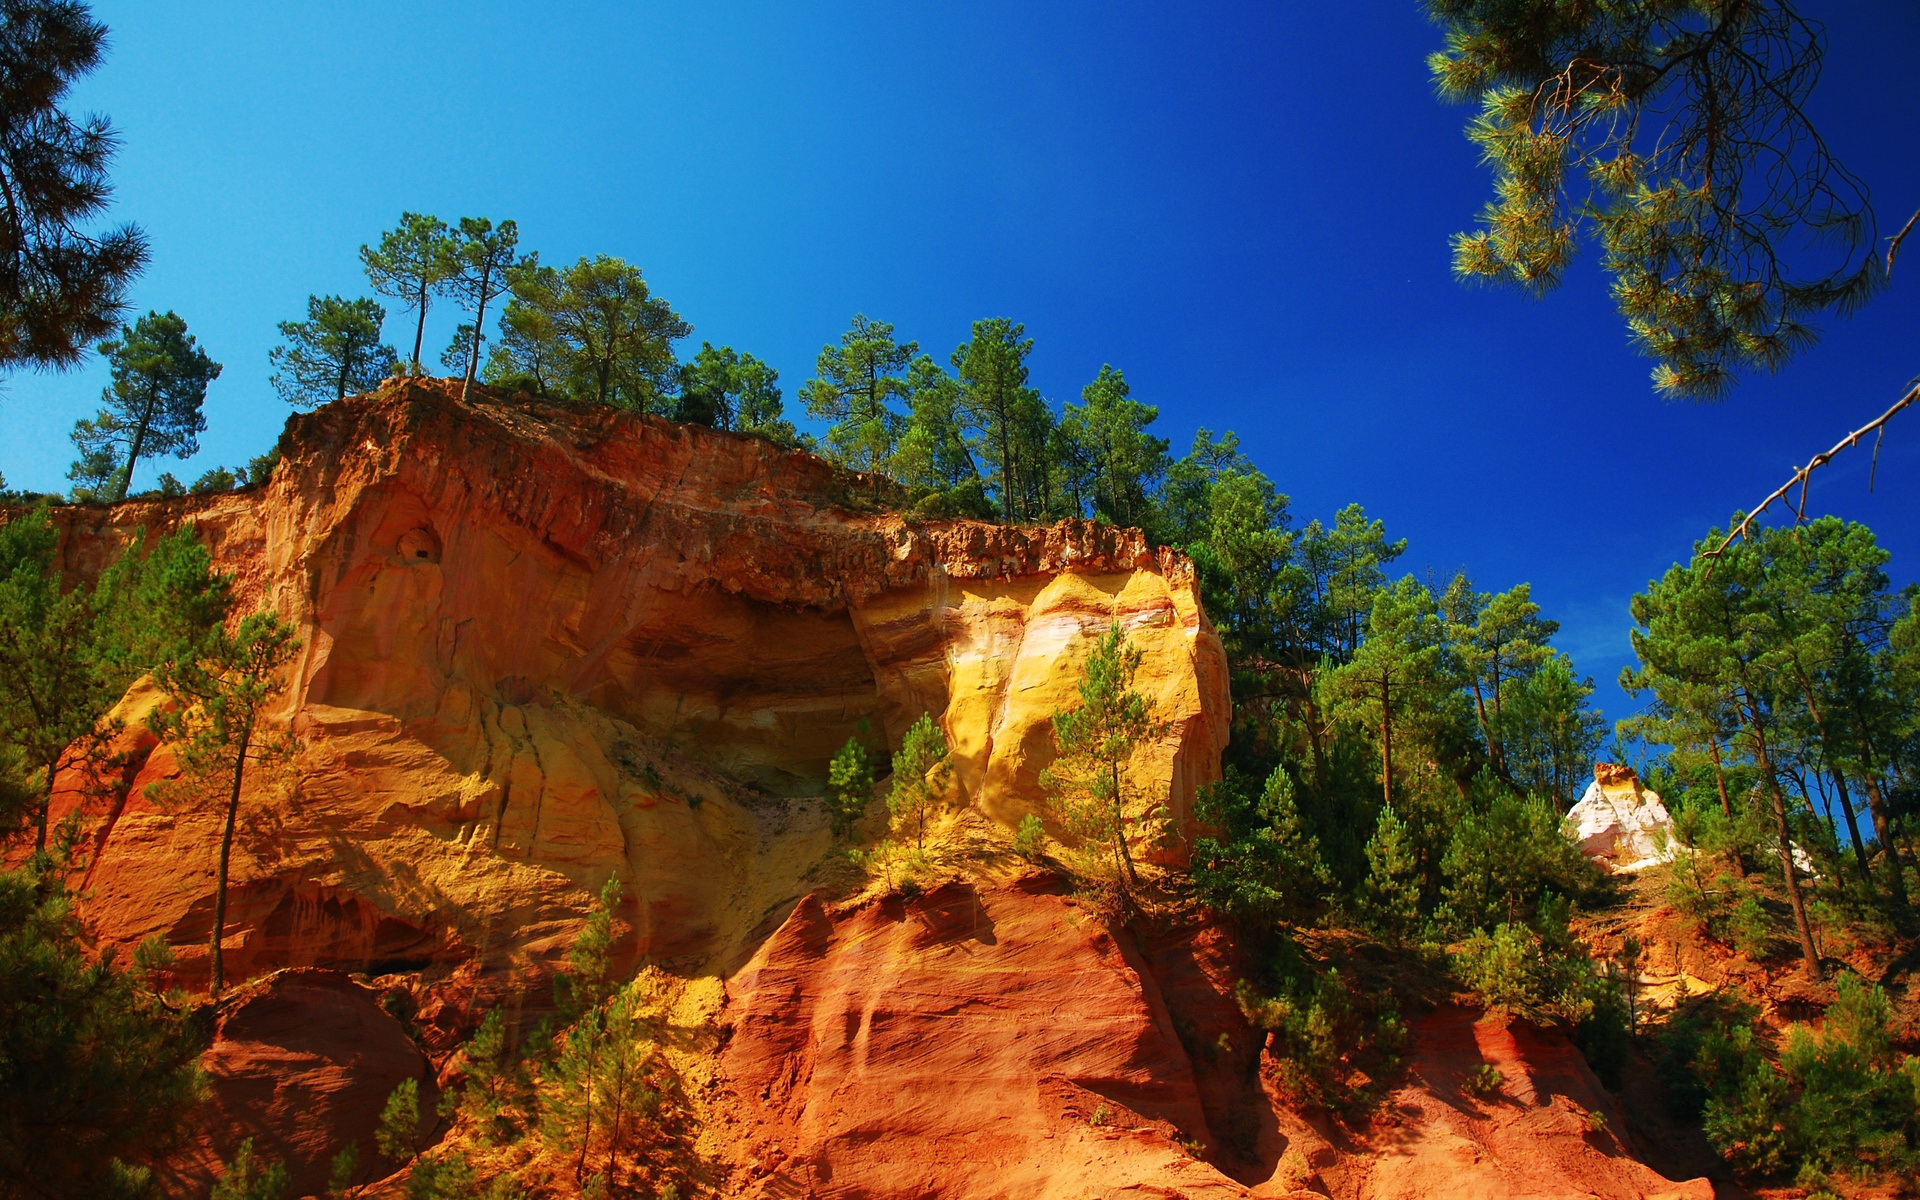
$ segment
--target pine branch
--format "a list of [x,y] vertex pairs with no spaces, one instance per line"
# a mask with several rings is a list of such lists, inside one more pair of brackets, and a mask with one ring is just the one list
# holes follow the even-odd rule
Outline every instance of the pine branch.
[[1876,472],[1880,437],[1884,432],[1884,426],[1897,414],[1920,399],[1920,380],[1916,380],[1894,404],[1877,418],[1849,434],[1828,450],[1817,455],[1740,520],[1716,549],[1700,556],[1704,558],[1717,558],[1737,539],[1747,536],[1755,519],[1770,506],[1788,495],[1797,484],[1801,488],[1801,494],[1795,509],[1797,522],[1804,519],[1808,485],[1813,471],[1828,464],[1839,452],[1857,444],[1860,438],[1870,433],[1876,434],[1874,460]]

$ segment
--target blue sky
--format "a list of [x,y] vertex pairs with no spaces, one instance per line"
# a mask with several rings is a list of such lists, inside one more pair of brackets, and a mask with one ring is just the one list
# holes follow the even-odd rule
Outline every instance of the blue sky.
[[[759,355],[777,367],[790,397],[855,310],[888,321],[942,359],[977,317],[1010,315],[1035,336],[1034,379],[1055,400],[1072,398],[1106,361],[1121,367],[1180,452],[1197,426],[1235,429],[1305,520],[1357,499],[1411,545],[1402,567],[1445,574],[1465,566],[1484,589],[1530,580],[1611,718],[1629,709],[1611,681],[1628,657],[1626,602],[1710,525],[1760,498],[1800,462],[1885,406],[1920,368],[1920,247],[1889,292],[1775,377],[1751,380],[1720,406],[1673,405],[1655,398],[1589,261],[1544,302],[1457,285],[1449,275],[1447,235],[1470,224],[1489,183],[1460,132],[1469,112],[1434,100],[1422,60],[1439,39],[1415,3],[1067,4],[483,3],[272,5],[114,0],[93,5],[114,32],[108,60],[76,96],[120,128],[117,213],[149,231],[155,258],[133,293],[137,310],[175,308],[226,371],[210,390],[201,456],[152,466],[185,477],[262,452],[288,415],[266,383],[276,322],[301,317],[309,293],[365,293],[355,251],[408,210],[517,219],[524,246],[551,262],[602,252],[632,260],[705,338]],[[1813,113],[1834,152],[1868,183],[1890,233],[1920,202],[1920,96],[1907,81],[1920,38],[1920,6],[1840,0],[1811,5],[1831,43]],[[93,411],[105,375],[97,364],[66,376],[18,375],[0,398],[0,469],[12,487],[63,488],[72,421]],[[1893,427],[1870,495],[1863,452],[1822,473],[1812,505],[1874,526],[1904,581],[1920,558],[1920,413]],[[443,307],[429,323],[430,352],[444,346],[455,315]],[[387,328],[396,345],[411,332],[397,313]]]

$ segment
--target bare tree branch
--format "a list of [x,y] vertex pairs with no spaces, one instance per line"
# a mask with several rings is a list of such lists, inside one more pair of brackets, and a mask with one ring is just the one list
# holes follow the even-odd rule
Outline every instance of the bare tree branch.
[[1902,243],[1915,226],[1916,222],[1920,222],[1920,210],[1916,210],[1899,232],[1890,238],[1885,258],[1885,269],[1890,274]]
[[[1802,490],[1796,513],[1797,519],[1804,520],[1807,490],[1812,472],[1826,465],[1841,451],[1856,444],[1864,435],[1882,433],[1887,422],[1905,408],[1920,400],[1920,380],[1916,380],[1894,404],[1874,420],[1849,434],[1828,450],[1817,455],[1806,465],[1800,468],[1783,484],[1743,517],[1726,536],[1719,546],[1700,557],[1715,558],[1722,554],[1734,541],[1747,535],[1755,519],[1770,506],[1789,494],[1797,484]],[[1875,451],[1876,470],[1879,442],[1876,436]]]

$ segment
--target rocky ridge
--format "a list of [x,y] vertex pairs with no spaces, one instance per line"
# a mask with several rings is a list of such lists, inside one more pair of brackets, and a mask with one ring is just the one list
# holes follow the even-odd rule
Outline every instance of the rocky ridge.
[[[1068,706],[1090,641],[1117,620],[1144,653],[1139,681],[1169,729],[1136,763],[1136,782],[1171,813],[1172,839],[1140,851],[1178,861],[1198,788],[1217,777],[1229,719],[1225,664],[1187,561],[1131,532],[1076,521],[1030,529],[904,520],[873,503],[885,485],[754,439],[622,414],[458,398],[449,385],[421,380],[292,419],[271,484],[249,493],[56,511],[69,568],[97,572],[127,541],[190,521],[248,601],[273,607],[302,631],[287,715],[305,745],[292,770],[256,780],[236,856],[226,963],[243,984],[216,1010],[204,1141],[172,1167],[182,1190],[200,1187],[245,1135],[289,1162],[298,1194],[318,1194],[333,1153],[353,1142],[368,1163],[379,1097],[410,1076],[429,1094],[482,1011],[502,1008],[518,1028],[550,1001],[550,975],[607,878],[625,885],[616,925],[621,962],[663,964],[702,1004],[695,1054],[706,1190],[725,1196],[991,1197],[1533,1195],[1703,1195],[1704,1182],[1672,1186],[1583,1119],[1611,1103],[1566,1039],[1451,1010],[1417,1021],[1407,1074],[1371,1131],[1340,1130],[1292,1111],[1232,995],[1241,967],[1225,930],[1196,913],[1165,929],[1111,928],[1046,873],[991,868],[916,896],[832,896],[827,825],[817,800],[828,757],[851,734],[892,745],[923,711],[940,718],[956,756],[955,802],[990,837],[1035,808],[1052,712]],[[63,779],[61,804],[87,812],[86,915],[106,944],[131,945],[154,933],[177,946],[182,982],[199,984],[211,910],[215,819],[190,803],[158,804],[147,789],[179,771],[140,720],[161,698],[139,686],[123,702],[125,771],[104,790]],[[1483,1060],[1514,1082],[1497,1106],[1466,1098],[1459,1082]]]

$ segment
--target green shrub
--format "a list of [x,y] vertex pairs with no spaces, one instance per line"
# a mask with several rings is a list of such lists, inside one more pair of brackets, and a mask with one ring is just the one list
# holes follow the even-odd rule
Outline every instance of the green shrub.
[[1021,821],[1017,828],[1013,839],[1015,852],[1027,861],[1037,863],[1043,855],[1046,842],[1046,837],[1042,821],[1037,814],[1028,813]]
[[1768,1061],[1750,1023],[1752,1009],[1703,1005],[1670,1020],[1660,1039],[1665,1045],[1662,1064],[1684,1061],[1691,1081],[1690,1096],[1701,1097],[1702,1125],[1714,1147],[1739,1171],[1777,1176],[1795,1170],[1823,1177],[1825,1172],[1913,1172],[1920,1162],[1920,1060],[1896,1053],[1891,1040],[1891,1006],[1883,989],[1843,974],[1836,983],[1838,995],[1819,1030],[1797,1025],[1790,1032],[1777,1067]]
[[1601,986],[1590,957],[1569,930],[1570,903],[1551,895],[1540,902],[1536,926],[1503,922],[1491,932],[1476,929],[1453,960],[1456,975],[1489,1007],[1516,1014],[1540,1024],[1562,1021],[1578,1025],[1594,1013]]

